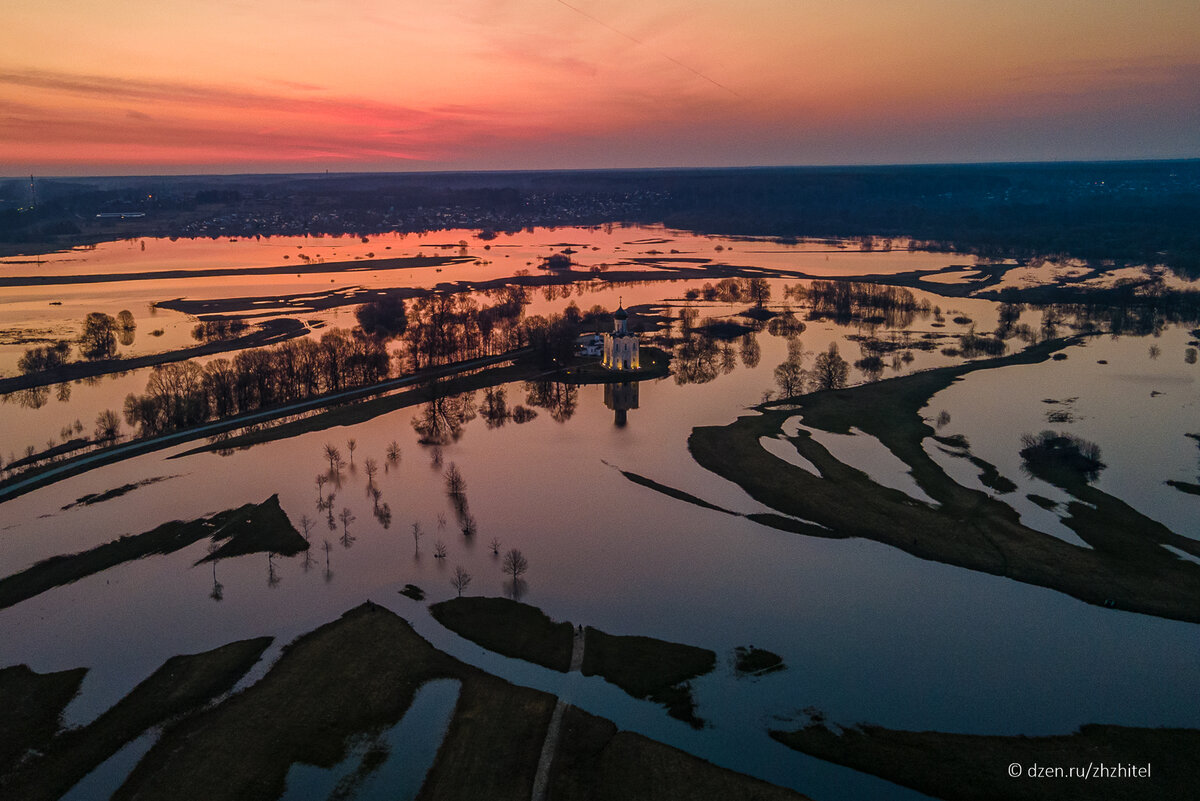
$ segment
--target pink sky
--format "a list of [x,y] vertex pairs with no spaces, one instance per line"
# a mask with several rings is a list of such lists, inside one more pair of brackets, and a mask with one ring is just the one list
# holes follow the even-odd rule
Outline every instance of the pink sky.
[[158,0],[72,1],[8,0],[0,40],[0,175],[367,170],[586,168],[1200,157],[1200,2],[1168,0],[1016,0],[989,4],[972,0],[768,0],[664,2],[609,0],[447,0],[432,2],[293,0],[221,0],[205,3]]

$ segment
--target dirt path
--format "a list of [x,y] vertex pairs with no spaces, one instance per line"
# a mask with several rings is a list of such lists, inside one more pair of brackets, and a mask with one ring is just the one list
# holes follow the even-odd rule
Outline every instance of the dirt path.
[[[549,773],[555,756],[563,714],[568,703],[568,693],[564,692],[559,697],[546,733],[536,773],[531,797],[533,801],[545,801],[549,778]],[[568,672],[578,672],[582,669],[585,644],[585,630],[580,627],[575,630],[571,659]]]

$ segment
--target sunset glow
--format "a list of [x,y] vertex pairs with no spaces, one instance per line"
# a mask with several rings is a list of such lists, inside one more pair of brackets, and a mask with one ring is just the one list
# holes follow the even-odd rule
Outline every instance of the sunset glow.
[[449,0],[443,3],[325,2],[148,2],[48,4],[20,0],[7,4],[0,49],[0,174],[571,168],[1195,157],[1200,154],[1200,5],[1182,0],[981,4],[931,0],[902,4],[875,2],[613,2],[541,0]]

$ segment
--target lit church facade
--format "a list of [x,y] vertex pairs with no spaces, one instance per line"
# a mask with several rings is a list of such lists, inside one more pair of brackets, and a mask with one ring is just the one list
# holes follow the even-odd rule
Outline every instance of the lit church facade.
[[614,332],[604,335],[602,364],[612,370],[640,370],[639,349],[639,342],[638,337],[627,329],[628,314],[621,305],[614,315]]

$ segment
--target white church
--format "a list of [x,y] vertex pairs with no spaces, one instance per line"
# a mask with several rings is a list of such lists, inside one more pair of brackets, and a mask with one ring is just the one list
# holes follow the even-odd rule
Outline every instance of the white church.
[[624,309],[622,305],[614,314],[614,331],[609,334],[605,334],[603,338],[603,357],[602,364],[612,370],[640,370],[639,349],[639,342],[638,337],[627,329],[628,314]]

